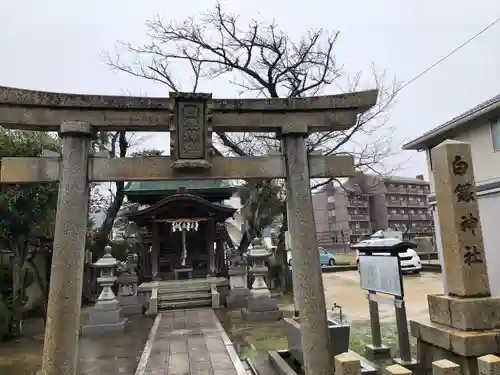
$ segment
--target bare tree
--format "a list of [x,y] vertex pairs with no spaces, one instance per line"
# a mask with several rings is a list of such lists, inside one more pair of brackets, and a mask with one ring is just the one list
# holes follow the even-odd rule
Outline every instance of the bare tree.
[[[102,253],[109,240],[110,234],[113,228],[114,223],[125,199],[125,182],[115,182],[106,187],[105,184],[94,184],[91,186],[90,203],[90,212],[105,212],[106,216],[103,222],[95,232],[94,240],[93,251],[97,253]],[[144,140],[133,133],[122,132],[101,132],[94,146],[95,151],[107,152],[109,158],[124,158],[129,154],[132,147],[139,144]],[[131,156],[138,156],[159,155],[162,151],[154,150],[143,150],[136,152],[132,152]]]
[[[120,42],[116,55],[105,54],[105,58],[110,67],[137,77],[163,83],[172,91],[196,91],[203,80],[213,80],[224,77],[242,93],[268,98],[314,96],[337,90],[349,92],[362,88],[364,78],[360,73],[347,80],[345,89],[341,89],[342,67],[336,62],[335,45],[340,33],[323,30],[309,30],[298,40],[293,40],[274,22],[266,24],[254,19],[245,24],[236,16],[223,11],[221,4],[217,3],[214,9],[195,18],[189,18],[180,22],[165,21],[159,16],[146,22],[150,39],[148,44],[137,46],[127,42]],[[371,85],[379,88],[379,101],[374,108],[360,116],[355,126],[349,130],[312,134],[307,141],[308,151],[329,155],[350,153],[355,156],[357,169],[387,174],[394,168],[387,168],[387,158],[392,155],[393,131],[388,121],[388,109],[394,101],[398,88],[395,80],[388,80],[385,72],[379,74],[373,67]],[[281,142],[274,133],[246,134],[218,133],[214,145],[223,146],[223,153],[240,156],[264,154],[281,150]],[[188,67],[192,73],[189,89],[181,82],[174,72],[184,66]],[[334,178],[313,182],[312,189],[319,188],[331,182]],[[259,188],[273,188],[271,181],[263,181]],[[285,211],[282,232],[286,229],[286,213]],[[251,194],[256,200],[261,194]]]
[[[121,42],[116,56],[106,54],[107,63],[112,68],[135,76],[163,83],[172,91],[196,91],[201,80],[212,80],[224,76],[243,93],[253,92],[258,96],[275,98],[282,97],[301,97],[323,94],[334,86],[344,92],[358,90],[362,85],[362,77],[360,73],[347,80],[347,87],[343,90],[338,83],[342,75],[342,68],[337,63],[334,49],[339,33],[321,30],[310,30],[297,42],[280,30],[276,23],[264,24],[257,20],[252,20],[246,25],[242,25],[237,16],[225,13],[218,2],[214,10],[203,14],[197,18],[190,18],[181,22],[165,21],[159,16],[146,22],[151,42],[142,46],[135,46],[127,42]],[[378,87],[380,94],[378,104],[371,110],[361,115],[355,126],[347,131],[328,132],[311,135],[308,140],[309,152],[320,152],[327,155],[348,153],[356,155],[356,168],[382,173],[388,173],[386,159],[393,154],[391,146],[393,130],[388,123],[388,110],[394,100],[398,88],[394,79],[388,84],[385,72],[378,74],[373,68],[371,84]],[[236,134],[218,133],[218,138],[228,153],[242,156],[261,154],[281,149],[280,143],[275,134]],[[192,71],[192,80],[188,89],[179,82],[174,70],[186,64]],[[315,184],[313,188],[329,183],[332,179]]]

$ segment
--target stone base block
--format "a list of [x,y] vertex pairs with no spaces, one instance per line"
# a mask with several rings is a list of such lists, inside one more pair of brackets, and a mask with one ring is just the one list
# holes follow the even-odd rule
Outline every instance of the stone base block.
[[429,315],[432,322],[465,331],[473,331],[488,330],[500,328],[500,298],[496,297],[470,298],[461,298],[444,295],[428,295]]
[[464,331],[443,325],[431,322],[430,320],[420,320],[418,321],[410,321],[411,334],[417,338],[418,342],[425,342],[453,353],[459,356],[476,357],[488,354],[493,354],[500,353],[500,329],[481,331]]
[[277,301],[273,298],[269,297],[265,297],[259,298],[250,297],[248,300],[247,307],[249,311],[255,312],[259,312],[274,311],[278,310],[278,305]]
[[460,366],[461,374],[464,375],[475,375],[479,374],[477,356],[472,356],[468,357],[459,355],[450,351],[426,342],[419,340],[417,342],[418,367],[419,369],[418,373],[423,374],[432,374],[432,363],[439,360],[446,359]]
[[128,319],[124,319],[120,321],[121,322],[110,324],[90,325],[86,325],[81,328],[81,332],[82,336],[93,336],[104,335],[114,333],[123,333],[125,329],[125,325]]
[[247,288],[234,288],[236,289],[231,289],[231,290],[228,297],[227,296],[226,303],[227,307],[231,309],[240,308],[246,307],[248,304],[248,300],[250,292]]
[[143,311],[143,306],[140,304],[136,304],[134,305],[125,305],[121,307],[123,317],[124,316],[129,316],[138,315],[142,315]]
[[122,313],[121,309],[108,311],[104,311],[96,309],[94,309],[90,312],[89,319],[89,325],[92,326],[99,325],[114,324],[122,320]]
[[383,345],[379,346],[375,346],[371,344],[367,344],[366,346],[365,344],[365,357],[371,360],[375,360],[384,359],[390,358],[391,354],[390,351],[390,347]]
[[94,310],[105,311],[114,311],[119,310],[120,306],[119,300],[115,299],[111,299],[113,300],[101,300],[96,303],[93,308]]
[[394,358],[393,361],[396,364],[398,364],[413,372],[413,373],[417,373],[415,372],[418,368],[418,366],[419,362],[417,360],[413,359],[410,361],[404,361],[400,358]]
[[282,313],[280,310],[268,311],[261,311],[257,312],[249,311],[248,309],[244,308],[240,311],[242,312],[242,316],[244,320],[249,322],[266,321],[276,321],[282,318]]

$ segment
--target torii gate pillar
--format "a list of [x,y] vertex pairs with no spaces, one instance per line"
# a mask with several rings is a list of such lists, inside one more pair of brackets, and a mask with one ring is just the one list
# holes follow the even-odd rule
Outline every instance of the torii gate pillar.
[[292,269],[294,289],[297,293],[297,298],[300,321],[301,342],[304,360],[305,374],[333,375],[333,358],[330,352],[329,335],[327,323],[326,307],[321,267],[318,255],[314,217],[310,184],[309,169],[306,142],[307,133],[303,134],[288,134],[284,136],[284,143],[287,177],[286,183],[289,230],[293,233],[292,262]]
[[85,249],[85,238],[87,229],[89,192],[88,173],[88,162],[92,132],[91,126],[84,122],[65,122],[61,125],[59,134],[62,138],[61,177],[59,187],[53,250],[50,286],[45,333],[42,367],[42,374],[60,375],[76,373],[80,324],[82,289]]

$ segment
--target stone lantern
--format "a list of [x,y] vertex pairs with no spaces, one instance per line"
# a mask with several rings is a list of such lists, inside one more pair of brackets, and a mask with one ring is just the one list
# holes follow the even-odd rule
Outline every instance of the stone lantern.
[[115,274],[116,269],[120,262],[111,255],[111,246],[107,245],[104,250],[105,254],[98,261],[93,264],[93,267],[99,269],[99,276],[97,279],[98,284],[102,287],[102,291],[99,296],[98,301],[111,301],[115,299],[115,295],[111,289],[117,278]]
[[242,309],[243,318],[249,321],[268,320],[277,320],[281,318],[282,314],[278,308],[277,301],[271,297],[271,293],[264,278],[268,271],[265,261],[271,257],[272,253],[267,250],[262,244],[261,240],[257,238],[252,241],[252,246],[247,255],[248,262],[252,264],[249,271],[253,279],[252,287],[248,301],[247,308]]
[[105,334],[111,332],[123,332],[126,321],[122,316],[121,306],[112,289],[112,287],[117,279],[114,271],[120,262],[111,255],[111,246],[105,246],[105,255],[92,265],[99,270],[99,275],[97,281],[102,290],[96,303],[90,313],[88,323],[82,327],[82,335],[86,335]]

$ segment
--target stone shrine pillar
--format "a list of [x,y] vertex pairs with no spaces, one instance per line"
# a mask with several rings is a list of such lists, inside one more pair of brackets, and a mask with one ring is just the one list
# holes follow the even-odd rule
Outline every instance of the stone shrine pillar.
[[241,308],[247,306],[247,299],[250,292],[247,285],[247,281],[246,266],[242,265],[244,266],[230,267],[228,271],[229,277],[229,282],[230,290],[226,302],[228,308]]
[[411,331],[418,341],[418,359],[422,371],[426,373],[432,372],[432,360],[448,359],[460,365],[463,374],[478,374],[477,357],[488,354],[500,352],[500,343],[497,330],[500,326],[500,298],[491,298],[489,284],[474,177],[470,144],[454,141],[445,141],[432,150],[436,196],[441,234],[443,262],[448,293],[444,295],[428,295],[429,321],[411,321]]
[[226,302],[227,307],[231,309],[236,308],[241,308],[246,307],[249,294],[248,284],[247,269],[246,263],[242,256],[239,254],[237,249],[233,248],[228,255],[229,259],[229,269],[228,267],[229,285],[230,289]]

